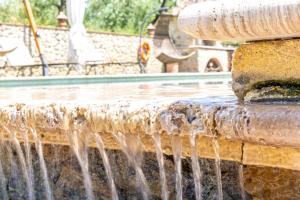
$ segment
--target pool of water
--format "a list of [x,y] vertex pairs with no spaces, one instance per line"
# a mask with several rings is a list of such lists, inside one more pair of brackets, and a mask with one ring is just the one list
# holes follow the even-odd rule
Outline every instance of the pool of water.
[[217,80],[217,81],[213,80],[209,81],[174,82],[162,82],[140,83],[125,83],[103,84],[76,85],[58,86],[48,86],[22,87],[0,88],[0,104],[27,103],[39,103],[43,102],[50,103],[73,103],[84,104],[99,103],[103,101],[115,101],[124,100],[133,101],[137,100],[142,101],[153,101],[162,99],[167,100],[179,100],[195,98],[200,99],[205,99],[209,98],[213,101],[220,101],[225,100],[236,101],[236,98],[233,93],[231,87],[231,82],[228,80],[221,81]]

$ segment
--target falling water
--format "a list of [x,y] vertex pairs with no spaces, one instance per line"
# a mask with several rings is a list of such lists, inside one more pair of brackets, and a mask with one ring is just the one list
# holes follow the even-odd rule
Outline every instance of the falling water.
[[239,177],[239,181],[241,193],[242,200],[246,200],[246,195],[244,185],[244,181],[243,168],[243,164],[240,164],[239,167],[238,171]]
[[149,199],[150,189],[149,189],[147,181],[141,167],[142,163],[142,145],[139,137],[138,136],[130,135],[129,134],[125,136],[125,135],[119,132],[114,134],[113,134],[116,139],[121,146],[122,149],[130,163],[131,164],[132,164],[135,170],[136,174],[137,184],[139,188],[140,189],[144,200],[148,200]]
[[153,134],[153,138],[155,146],[156,151],[156,155],[159,167],[160,177],[161,186],[162,196],[161,196],[163,200],[168,200],[169,198],[169,194],[168,190],[167,183],[166,175],[164,165],[164,159],[162,150],[161,145],[161,138],[159,134]]
[[[1,195],[3,196],[1,196],[3,200],[8,200],[8,196],[6,188],[6,181],[7,181],[5,176],[4,173],[3,168],[2,161],[0,158],[0,177],[1,191]],[[0,144],[1,146],[1,154],[3,154],[3,146],[2,148],[3,144],[1,140]]]
[[77,130],[74,131],[68,134],[71,148],[76,156],[82,171],[83,176],[84,180],[84,186],[86,191],[86,195],[88,200],[95,200],[94,196],[93,191],[91,178],[89,173],[88,158],[88,147],[89,135],[84,135],[84,138],[80,136],[80,132]]
[[[7,163],[7,168],[8,175],[9,184],[8,182],[9,187],[7,189],[9,193],[12,187],[13,189],[14,190],[19,191],[21,192],[19,193],[24,193],[20,191],[26,191],[27,191],[27,187],[26,182],[24,185],[23,182],[22,177],[24,177],[24,174],[21,167],[21,171],[18,163],[17,165],[17,163],[15,155],[14,157],[13,148],[14,144],[10,142],[4,143],[3,149],[4,147],[4,154],[2,155],[3,163]],[[18,194],[10,194],[10,198],[13,199],[18,199],[14,197],[17,195],[18,197]],[[20,172],[21,172],[21,174],[17,173]],[[3,166],[4,167],[6,165],[3,165]],[[24,197],[23,197],[24,199],[26,198]],[[26,194],[27,195],[28,191]]]
[[182,162],[181,164],[182,149],[181,138],[178,136],[172,136],[172,148],[175,165],[176,171],[176,200],[182,200]]
[[27,168],[26,168],[28,172],[31,188],[33,188],[34,184],[34,178],[32,164],[32,158],[31,149],[31,145],[29,141],[29,135],[28,137],[29,132],[24,128],[23,129],[22,127],[20,132],[23,138],[24,142],[25,152],[26,158],[26,162]]
[[220,149],[217,139],[213,139],[213,147],[215,154],[215,166],[217,178],[217,186],[218,196],[218,200],[223,200],[222,182],[221,167],[220,153]]
[[13,131],[9,131],[6,127],[5,129],[9,134],[10,132],[11,138],[12,136],[12,141],[16,149],[19,161],[21,165],[21,169],[26,182],[27,188],[27,192],[29,200],[34,200],[35,198],[33,192],[33,186],[31,181],[30,180],[30,176],[28,172],[27,166],[26,165],[26,161],[20,144],[18,138],[17,140],[16,133]]
[[43,178],[45,186],[46,198],[48,200],[52,200],[53,198],[53,196],[49,182],[47,169],[46,166],[43,153],[43,149],[41,141],[36,132],[36,130],[32,129],[31,128],[31,132],[34,138],[35,142],[35,147],[38,154],[40,166],[42,171]]
[[104,144],[101,137],[97,134],[95,136],[96,140],[96,144],[102,158],[104,165],[107,176],[111,190],[112,198],[112,200],[119,200],[118,195],[115,184],[112,173],[108,157],[105,150]]
[[202,196],[201,178],[201,171],[199,163],[198,156],[197,147],[196,134],[191,134],[190,139],[191,148],[191,152],[192,166],[194,179],[195,189],[196,200],[201,200],[202,198],[201,194]]

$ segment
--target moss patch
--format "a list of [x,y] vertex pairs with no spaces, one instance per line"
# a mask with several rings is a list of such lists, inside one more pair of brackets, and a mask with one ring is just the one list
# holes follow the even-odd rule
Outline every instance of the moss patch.
[[300,80],[292,80],[284,81],[270,80],[272,81],[261,82],[254,85],[253,86],[251,90],[246,93],[245,100],[248,101],[300,101]]

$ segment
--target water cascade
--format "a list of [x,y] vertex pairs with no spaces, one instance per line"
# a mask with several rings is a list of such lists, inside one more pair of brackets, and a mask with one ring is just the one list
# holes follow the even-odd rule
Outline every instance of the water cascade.
[[174,136],[176,135],[172,136],[172,142],[171,140],[172,145],[172,149],[174,160],[176,172],[176,199],[178,200],[182,200],[182,162],[181,164],[182,149],[181,138],[178,136]]
[[131,135],[125,135],[120,132],[118,132],[114,134],[114,135],[116,139],[121,146],[121,147],[127,158],[129,162],[134,168],[136,175],[136,181],[137,187],[140,191],[144,200],[148,200],[149,199],[150,189],[149,189],[147,181],[141,167],[142,163],[143,156],[142,147],[141,140],[140,142],[139,136]]
[[88,147],[90,134],[87,134],[83,135],[85,132],[79,129],[80,130],[69,131],[68,134],[70,145],[73,151],[76,156],[82,171],[83,176],[84,180],[84,184],[86,192],[86,196],[88,200],[92,200],[95,199],[93,192],[92,182],[89,171],[88,154]]
[[[0,198],[4,199],[2,200],[6,200],[10,199],[8,197],[6,186],[6,182],[7,182],[4,172],[1,158],[0,161],[0,184],[1,190],[0,194],[1,194]],[[0,159],[3,155],[4,151],[4,146],[3,148],[4,144],[2,140],[0,143],[1,147],[0,148]]]
[[97,147],[101,155],[101,157],[103,161],[104,165],[108,180],[111,190],[112,200],[117,200],[119,199],[113,176],[109,161],[108,157],[106,153],[105,148],[103,141],[99,135],[97,134],[95,134],[95,138]]
[[197,148],[197,139],[196,141],[197,135],[194,133],[192,133],[190,137],[191,151],[192,166],[194,179],[195,189],[196,200],[201,200],[202,198],[201,177],[201,171],[199,163]]
[[[34,189],[31,178],[28,168],[28,167],[26,164],[26,160],[23,152],[19,141],[16,136],[16,134],[14,131],[10,131],[6,128],[4,127],[5,130],[10,134],[12,138],[12,142],[14,145],[19,160],[22,173],[26,183],[28,199],[30,200],[34,200],[35,199],[33,191],[33,187]],[[32,162],[27,162],[30,163]],[[27,151],[29,151],[28,149]]]
[[44,182],[46,197],[47,200],[52,200],[53,198],[53,196],[51,188],[49,182],[47,169],[43,153],[43,147],[41,141],[41,140],[38,135],[36,131],[37,130],[30,128],[32,129],[30,129],[34,139],[35,143],[35,147],[38,154],[39,160],[40,165]]
[[166,175],[164,165],[164,158],[162,149],[161,144],[161,137],[158,133],[154,133],[153,136],[154,143],[156,152],[156,155],[159,167],[160,179],[161,186],[161,190],[162,196],[161,194],[162,200],[168,200],[169,198],[169,193],[167,183]]
[[[29,178],[29,186],[30,188],[34,188],[34,183],[33,185],[34,178],[32,166],[32,160],[31,149],[31,145],[29,141],[29,130],[25,130],[27,129],[23,127],[20,127],[20,131],[24,141],[25,155],[26,167]],[[18,140],[17,142],[17,137],[13,139],[16,140],[15,144],[19,147],[16,148],[19,148],[20,144]],[[16,132],[15,134],[14,132],[14,138],[15,136]],[[35,199],[33,195],[32,197],[34,199]]]
[[[62,107],[42,106],[34,108],[34,119],[32,123],[28,123],[27,115],[21,113],[16,119],[9,118],[15,107],[8,107],[0,111],[1,138],[4,144],[1,148],[0,162],[3,166],[2,173],[0,164],[0,176],[6,177],[1,180],[3,185],[0,189],[6,190],[9,198],[16,199],[56,199],[60,188],[68,185],[65,181],[75,181],[70,183],[81,183],[82,189],[66,190],[68,194],[75,198],[81,192],[87,191],[80,198],[97,198],[100,189],[105,189],[109,194],[107,198],[120,199],[124,197],[124,192],[129,186],[131,191],[137,188],[142,199],[160,198],[165,200],[169,198],[183,199],[188,198],[205,199],[215,184],[208,176],[213,176],[217,177],[218,199],[226,198],[229,191],[237,191],[233,194],[236,199],[247,199],[249,188],[249,165],[274,166],[278,164],[286,169],[297,169],[297,162],[290,162],[290,159],[296,161],[298,149],[286,147],[282,150],[293,154],[283,153],[281,148],[268,147],[267,143],[275,141],[264,137],[263,145],[247,137],[262,133],[257,131],[265,130],[261,121],[270,118],[270,123],[274,134],[282,133],[278,128],[283,126],[286,134],[296,134],[281,123],[285,117],[293,119],[290,123],[294,123],[292,127],[297,127],[299,108],[288,106],[282,106],[277,115],[266,115],[275,107],[265,108],[261,106],[247,107],[235,105],[211,107],[207,109],[196,101],[187,103],[183,101],[175,104],[144,105],[142,111],[140,107],[129,110],[125,106],[116,113],[106,112],[107,104],[92,110],[88,107],[81,106],[80,113],[78,106]],[[64,165],[64,170],[53,164],[54,160],[64,158],[67,151],[58,151],[56,157],[54,152],[49,151],[49,143],[54,145],[56,150],[59,146],[68,145],[70,156],[75,158],[54,162]],[[128,162],[134,170],[136,179],[136,185],[129,185],[125,167],[120,170],[119,163]],[[30,181],[26,151],[26,139],[31,145],[31,154],[34,182]],[[118,152],[124,156],[124,162],[119,160],[115,161],[111,158],[121,159],[111,155]],[[125,120],[115,120],[123,111],[129,117]],[[153,111],[156,115],[155,119],[150,120],[153,125],[149,130],[149,115]],[[293,140],[284,140],[294,145],[299,138],[293,136]],[[278,159],[275,164],[266,159],[270,157]],[[238,134],[246,134],[241,144]],[[21,110],[31,110],[32,106],[23,106]],[[216,175],[212,169],[214,158],[216,165]],[[94,115],[91,122],[90,112],[100,113]],[[15,191],[23,191],[19,198]],[[227,172],[225,166],[230,166],[231,172]],[[99,187],[98,183],[106,183],[104,187]],[[16,129],[17,121],[22,129]],[[269,151],[277,156],[268,156]],[[23,137],[23,133],[27,133],[28,139]],[[131,192],[130,197],[134,198],[135,193]],[[252,124],[252,129],[248,129],[248,124]],[[153,154],[153,162],[148,156]],[[147,169],[148,163],[154,167]],[[100,167],[104,172],[99,175]],[[208,130],[216,130],[217,134]],[[152,173],[154,168],[157,173]]]

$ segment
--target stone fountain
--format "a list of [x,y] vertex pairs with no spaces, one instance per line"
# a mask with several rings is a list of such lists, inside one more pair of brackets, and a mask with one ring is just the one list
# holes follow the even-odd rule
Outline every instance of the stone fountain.
[[21,99],[5,104],[1,102],[0,113],[0,132],[1,136],[0,155],[0,198],[6,199],[165,199],[299,199],[300,155],[300,108],[297,102],[298,79],[297,75],[298,63],[298,40],[293,38],[299,35],[297,17],[300,1],[268,0],[261,2],[254,0],[246,4],[223,1],[205,2],[188,6],[181,11],[179,19],[179,27],[187,33],[205,40],[242,40],[248,42],[241,45],[234,55],[233,88],[240,101],[231,96],[229,98],[215,97],[220,94],[215,87],[210,98],[149,99],[151,94],[145,99],[97,101],[90,104],[88,100],[69,103],[56,101],[52,102],[28,102],[22,103]]

